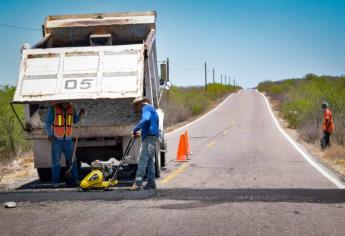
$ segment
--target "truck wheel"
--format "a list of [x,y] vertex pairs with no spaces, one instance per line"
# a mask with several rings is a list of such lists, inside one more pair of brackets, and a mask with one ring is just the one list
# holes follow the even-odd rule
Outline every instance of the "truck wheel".
[[155,173],[155,177],[158,178],[160,177],[160,157],[158,156],[161,156],[157,153],[156,152],[155,159],[155,171],[156,169]]
[[166,164],[166,159],[167,145],[167,141],[165,137],[164,132],[162,132],[160,138],[160,166],[163,171]]
[[37,171],[40,181],[44,182],[48,182],[51,181],[51,168],[37,168]]
[[166,153],[164,152],[160,152],[160,164],[162,170],[163,168],[163,171],[166,165]]

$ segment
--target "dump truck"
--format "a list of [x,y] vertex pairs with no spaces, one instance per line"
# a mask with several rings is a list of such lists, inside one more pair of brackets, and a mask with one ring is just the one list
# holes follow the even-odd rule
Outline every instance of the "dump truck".
[[[165,67],[160,65],[162,76],[159,75],[156,50],[156,12],[130,12],[128,13],[106,13],[71,15],[48,16],[42,26],[43,38],[33,46],[26,44],[22,47],[18,82],[12,104],[25,104],[25,117],[22,126],[27,134],[27,138],[33,140],[34,165],[41,181],[49,181],[51,177],[51,146],[47,139],[45,131],[45,123],[49,106],[54,102],[72,102],[77,110],[83,108],[87,111],[80,125],[78,147],[76,153],[78,163],[90,163],[95,160],[107,160],[114,157],[119,160],[130,138],[131,130],[140,117],[134,113],[131,104],[134,98],[142,96],[149,98],[159,114],[160,148],[155,157],[156,173],[157,178],[161,169],[165,164],[166,141],[163,127],[164,113],[159,107],[160,99],[164,90],[171,86],[167,81]],[[130,158],[126,162],[127,169],[132,172],[136,169],[140,145],[140,140],[137,141],[130,154]],[[65,166],[64,158],[61,158],[61,166]]]

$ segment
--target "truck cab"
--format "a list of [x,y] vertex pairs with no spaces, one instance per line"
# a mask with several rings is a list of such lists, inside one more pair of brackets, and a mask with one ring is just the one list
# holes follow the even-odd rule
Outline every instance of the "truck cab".
[[[49,106],[55,102],[72,102],[77,112],[84,107],[86,113],[80,124],[79,141],[76,154],[78,162],[90,164],[93,160],[107,160],[111,158],[119,159],[122,155],[126,145],[129,140],[132,128],[139,119],[139,115],[134,113],[131,104],[134,98],[142,96],[149,98],[152,104],[158,111],[160,122],[160,150],[156,155],[156,175],[159,176],[159,171],[165,162],[166,142],[164,136],[164,112],[158,107],[164,88],[168,88],[165,78],[160,78],[157,64],[156,43],[156,12],[131,12],[129,13],[107,13],[53,16],[48,16],[45,20],[43,27],[43,38],[33,46],[25,45],[22,49],[19,76],[15,93],[13,103],[25,104],[25,122],[24,126],[27,132],[27,138],[33,140],[34,163],[41,180],[46,181],[50,180],[51,158],[51,148],[45,132],[45,123]],[[130,153],[131,158],[126,163],[131,170],[136,168],[140,144],[138,140]],[[65,166],[63,157],[60,165]]]

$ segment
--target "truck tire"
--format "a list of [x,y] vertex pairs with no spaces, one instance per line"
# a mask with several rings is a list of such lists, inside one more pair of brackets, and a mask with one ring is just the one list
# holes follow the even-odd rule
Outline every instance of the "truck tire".
[[166,165],[166,153],[164,152],[160,152],[160,166],[163,171]]
[[40,181],[44,182],[48,182],[51,181],[51,168],[37,168],[37,171]]
[[158,178],[160,177],[160,152],[157,152],[155,156],[155,177]]
[[164,168],[166,165],[166,160],[167,144],[167,140],[166,140],[164,132],[161,132],[160,135],[160,145],[159,143],[160,151],[160,165],[161,169],[165,170],[164,169]]

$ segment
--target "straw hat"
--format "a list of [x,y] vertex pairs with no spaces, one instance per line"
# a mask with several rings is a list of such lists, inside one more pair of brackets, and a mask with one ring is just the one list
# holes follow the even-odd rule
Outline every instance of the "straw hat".
[[150,100],[148,98],[144,97],[137,97],[139,98],[135,98],[132,103],[132,106],[135,106],[140,103],[144,103],[145,102],[150,104]]

